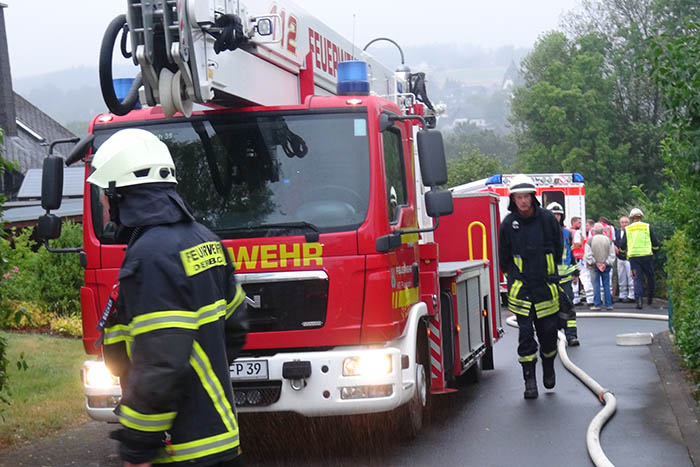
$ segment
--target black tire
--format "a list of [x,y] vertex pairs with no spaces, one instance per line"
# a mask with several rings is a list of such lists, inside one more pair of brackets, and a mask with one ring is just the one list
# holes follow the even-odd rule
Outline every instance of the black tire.
[[415,366],[416,372],[416,389],[412,398],[405,404],[396,410],[397,429],[400,437],[407,439],[412,439],[416,437],[429,420],[430,406],[430,377],[429,354],[425,324],[421,323],[418,328],[418,338],[416,353],[416,362]]
[[471,384],[475,384],[479,382],[481,378],[482,370],[482,362],[481,358],[476,360],[475,364],[470,367],[465,374],[465,381]]

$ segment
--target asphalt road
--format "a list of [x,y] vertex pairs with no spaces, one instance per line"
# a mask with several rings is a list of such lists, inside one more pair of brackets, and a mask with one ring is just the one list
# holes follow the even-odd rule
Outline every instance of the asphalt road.
[[[291,416],[248,417],[241,420],[242,440],[248,466],[451,466],[468,465],[491,466],[592,466],[585,444],[586,427],[602,407],[598,399],[556,360],[557,387],[550,391],[543,389],[539,371],[540,397],[529,402],[522,398],[523,385],[521,371],[516,359],[517,330],[506,326],[506,335],[495,347],[495,370],[482,372],[480,383],[465,386],[458,393],[434,398],[432,419],[420,438],[413,441],[397,439],[387,418],[307,419]],[[581,318],[579,322],[580,347],[568,349],[570,359],[603,386],[613,391],[617,399],[617,412],[602,431],[601,442],[604,452],[615,466],[692,466],[700,448],[697,407],[692,402],[675,363],[671,362],[668,342],[662,346],[667,323],[659,321],[599,318]],[[91,421],[84,426],[45,440],[0,453],[0,466],[118,466],[114,443],[106,437],[111,427]],[[616,333],[653,332],[656,342],[650,346],[625,347],[615,345]],[[616,305],[616,311],[634,311],[630,305]]]

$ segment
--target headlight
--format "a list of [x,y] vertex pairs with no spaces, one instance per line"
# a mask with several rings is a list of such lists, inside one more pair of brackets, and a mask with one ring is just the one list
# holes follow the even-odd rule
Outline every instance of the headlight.
[[382,376],[392,372],[392,354],[385,354],[383,355],[373,355],[359,356],[346,358],[343,362],[343,376]]
[[119,385],[119,381],[117,377],[113,376],[106,367],[103,361],[91,361],[85,362],[84,371],[84,380],[86,385],[92,387],[102,387],[104,388]]

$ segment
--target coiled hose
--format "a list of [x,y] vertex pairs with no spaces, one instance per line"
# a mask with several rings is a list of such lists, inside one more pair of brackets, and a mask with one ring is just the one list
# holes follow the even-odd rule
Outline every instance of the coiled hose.
[[[561,329],[558,333],[558,352],[561,360],[566,369],[574,375],[590,389],[604,406],[602,410],[590,421],[586,434],[586,442],[589,455],[594,464],[598,467],[615,467],[603,452],[600,442],[600,433],[603,427],[616,411],[616,398],[610,390],[606,389],[571,361],[566,351],[566,338]],[[636,313],[604,312],[584,312],[576,314],[577,318],[582,317],[618,318],[663,320],[668,321],[668,316],[650,314]],[[512,315],[506,319],[506,323],[513,327],[518,327],[516,318]]]
[[111,112],[116,115],[121,116],[125,115],[133,109],[138,99],[138,90],[142,83],[142,77],[140,71],[136,76],[132,85],[125,99],[121,103],[117,97],[114,89],[112,69],[112,60],[114,44],[120,31],[123,31],[122,43],[121,45],[122,53],[127,59],[130,55],[126,51],[125,40],[128,29],[126,26],[126,15],[122,14],[114,18],[107,27],[101,45],[99,59],[99,76],[102,95],[106,105]]

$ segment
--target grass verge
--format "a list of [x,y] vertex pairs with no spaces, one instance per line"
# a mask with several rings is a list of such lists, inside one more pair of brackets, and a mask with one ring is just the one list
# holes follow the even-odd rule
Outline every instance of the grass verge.
[[[0,420],[0,450],[23,442],[35,440],[87,421],[87,416],[84,406],[83,390],[79,372],[82,362],[87,358],[80,339],[54,337],[37,334],[19,334],[0,331],[0,334],[8,341],[8,352],[11,399],[11,405],[4,411],[4,420]],[[28,367],[27,371],[19,371],[15,363],[23,351]]]

